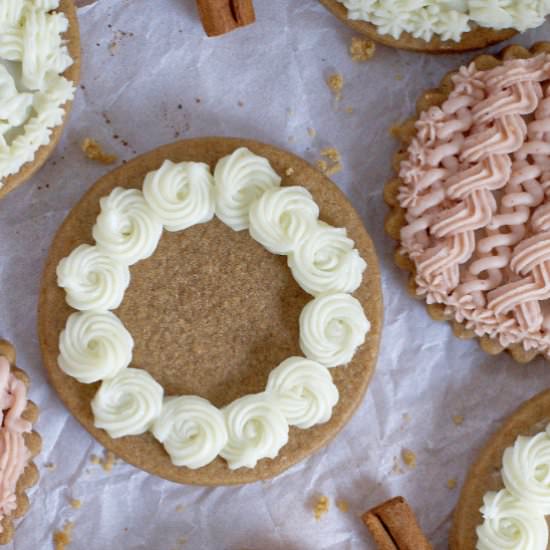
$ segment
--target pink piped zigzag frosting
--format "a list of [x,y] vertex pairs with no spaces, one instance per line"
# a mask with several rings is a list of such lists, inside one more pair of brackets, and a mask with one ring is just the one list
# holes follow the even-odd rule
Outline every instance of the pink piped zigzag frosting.
[[[0,356],[0,417],[2,421],[0,427],[0,520],[15,511],[17,505],[16,486],[18,481],[30,459],[30,453],[25,443],[23,434],[31,431],[32,425],[21,417],[27,405],[27,389],[24,383],[11,373],[9,363],[5,357]],[[0,524],[0,533],[2,528]]]
[[445,304],[447,311],[479,336],[487,335],[500,341],[501,345],[522,344],[525,350],[536,350],[550,358],[550,54],[543,54],[526,60],[510,60],[491,70],[478,71],[474,64],[463,68],[453,77],[454,89],[441,107],[433,107],[422,113],[416,124],[417,133],[408,150],[408,157],[401,163],[399,201],[405,212],[406,223],[401,232],[402,251],[415,262],[417,290],[428,302]]

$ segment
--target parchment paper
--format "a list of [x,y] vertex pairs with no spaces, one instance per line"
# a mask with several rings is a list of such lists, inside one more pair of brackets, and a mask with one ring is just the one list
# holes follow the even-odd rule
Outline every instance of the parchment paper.
[[[527,367],[514,364],[507,356],[488,358],[474,342],[455,339],[447,325],[430,320],[422,304],[407,296],[404,275],[392,264],[392,244],[383,232],[382,188],[391,171],[390,158],[396,146],[387,128],[412,114],[416,96],[470,56],[431,57],[379,47],[375,58],[365,64],[354,63],[347,52],[352,33],[313,0],[256,0],[258,23],[218,39],[207,39],[199,25],[193,0],[99,0],[79,9],[83,49],[83,80],[65,136],[53,157],[39,174],[0,203],[0,334],[17,345],[20,366],[32,376],[31,396],[42,410],[38,428],[44,439],[44,450],[38,459],[42,479],[32,494],[32,507],[19,526],[12,548],[19,550],[51,549],[53,531],[74,520],[71,550],[122,549],[213,549],[358,550],[374,548],[358,514],[387,498],[401,493],[414,505],[422,525],[437,548],[445,548],[450,518],[463,478],[482,443],[520,403],[550,384],[550,366],[539,360]],[[118,462],[109,473],[90,461],[91,454],[102,455],[102,450],[68,413],[48,385],[41,364],[35,326],[40,273],[55,230],[83,192],[109,169],[85,159],[78,144],[86,137],[92,137],[123,160],[175,139],[203,135],[243,136],[274,143],[315,162],[322,148],[335,145],[342,154],[344,170],[333,178],[354,202],[377,246],[383,272],[385,327],[377,372],[362,406],[349,424],[327,448],[273,481],[235,488],[204,489],[174,485]],[[342,101],[336,103],[324,80],[336,71],[345,77]],[[314,519],[311,505],[319,494],[330,497],[331,509],[319,522]],[[516,40],[526,45],[550,37],[548,25]],[[402,463],[401,449],[411,449],[418,457],[415,470]],[[339,498],[350,503],[346,514],[334,505]],[[81,499],[81,509],[70,507],[71,498]],[[453,415],[465,417],[462,426],[455,426]],[[456,479],[459,487],[449,490],[447,480]]]

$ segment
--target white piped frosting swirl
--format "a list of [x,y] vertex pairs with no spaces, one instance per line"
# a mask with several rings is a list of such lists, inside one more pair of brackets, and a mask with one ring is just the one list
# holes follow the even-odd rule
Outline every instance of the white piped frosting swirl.
[[174,465],[196,469],[204,466],[213,461],[225,446],[228,439],[224,416],[222,412],[205,399],[195,396],[165,397],[161,414],[155,422],[152,430],[154,435],[164,446]]
[[315,224],[319,215],[319,209],[309,192],[305,188],[298,186],[267,189],[259,199],[253,203],[250,209],[249,219],[250,225],[249,230],[252,237],[273,254],[287,254],[305,239]]
[[163,401],[163,389],[147,371],[140,369],[128,368],[123,370],[113,378],[103,381],[92,402],[92,408],[94,415],[94,426],[106,430],[110,437],[115,438],[145,433],[160,415]]
[[512,447],[506,449],[503,456],[502,478],[505,486],[511,493],[521,500],[533,503],[545,514],[550,514],[550,438],[545,431],[532,437],[519,436]]
[[245,147],[240,147],[231,154],[219,160],[215,168],[214,176],[215,182],[215,194],[216,214],[219,219],[234,230],[239,231],[249,227],[249,211],[252,204],[267,190],[280,185],[281,179],[271,166],[268,160],[253,153]]
[[142,192],[136,189],[124,189],[118,186],[107,197],[103,197],[100,201],[101,211],[92,230],[93,236],[98,246],[106,253],[129,265],[151,256],[155,251],[161,236],[163,227],[160,221],[144,199]]
[[283,362],[269,374],[266,391],[272,393],[278,406],[283,413],[289,425],[304,429],[327,422],[331,417],[333,408],[339,400],[339,393],[327,368],[311,360],[299,357],[291,357]]
[[194,225],[210,221],[214,215],[214,194],[213,179],[208,164],[193,162],[174,163],[169,160],[165,160],[160,169],[147,174],[143,186],[144,198],[168,231],[178,231],[183,230]]
[[57,268],[57,284],[66,290],[66,302],[73,308],[81,311],[92,310],[112,310],[118,308],[123,300],[124,294],[130,282],[130,275],[128,267],[114,258],[103,253],[97,247],[84,244],[73,250],[69,256],[60,261]]
[[320,221],[315,227],[288,257],[288,264],[296,281],[305,291],[314,296],[324,293],[333,293],[337,292],[352,293],[360,286],[363,272],[366,268],[366,263],[361,257],[352,240],[348,238],[345,229],[332,227]]
[[75,378],[82,383],[92,383],[102,379],[112,378],[129,365],[131,361],[134,343],[132,337],[118,318],[112,313],[107,311],[97,312],[72,313],[67,321],[65,329],[60,333],[58,364],[65,373]]
[[267,394],[255,394],[246,396],[236,400],[223,409],[228,433],[228,442],[220,454],[228,463],[230,469],[237,469],[243,467],[254,468],[259,460],[265,458],[275,458],[278,454],[280,449],[287,443],[289,427],[284,415],[279,408]]
[[481,510],[484,520],[483,524],[476,529],[478,539],[476,547],[477,550],[546,550],[548,542],[548,527],[544,515],[535,507],[515,497],[504,489],[497,493],[493,492],[486,493],[483,499],[484,504]]
[[305,356],[328,367],[335,367],[341,365],[345,365],[351,361],[357,349],[364,341],[367,333],[370,329],[370,324],[359,301],[349,294],[343,293],[320,295],[305,306],[300,316],[300,346]]

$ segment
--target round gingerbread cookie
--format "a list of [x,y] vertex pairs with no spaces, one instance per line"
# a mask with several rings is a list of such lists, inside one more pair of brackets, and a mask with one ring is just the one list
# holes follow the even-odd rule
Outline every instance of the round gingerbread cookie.
[[[72,106],[72,97],[75,93],[69,90],[69,85],[65,86],[64,82],[54,90],[50,91],[51,101],[58,97],[64,102],[58,106],[64,111],[61,122],[57,123],[58,116],[52,108],[50,113],[42,115],[49,128],[49,137],[47,143],[42,145],[28,157],[32,160],[25,161],[16,172],[0,178],[0,199],[29,179],[35,172],[41,168],[53,151],[60,140]],[[61,76],[75,87],[79,83],[81,59],[79,25],[75,6],[73,0],[59,0],[59,6],[53,11],[63,14],[68,24],[67,29],[61,33],[62,43],[66,45],[66,52],[73,62],[64,70]],[[7,0],[8,2],[19,3],[24,6],[24,0]],[[23,123],[25,127],[29,125],[30,119]],[[40,49],[45,49],[45,44],[39,44]],[[7,93],[8,87],[4,86],[3,93]],[[59,62],[60,64],[68,64],[68,60]],[[7,22],[3,24],[10,25],[16,22]],[[35,102],[37,104],[45,100],[41,99]],[[64,23],[58,23],[62,29]],[[24,26],[21,26],[21,32],[24,32]],[[11,13],[8,8],[6,14]],[[13,51],[9,56],[13,56]]]
[[[545,431],[550,421],[550,391],[546,390],[522,404],[503,424],[487,443],[470,469],[454,513],[449,542],[451,550],[473,550],[478,547],[480,538],[493,541],[492,548],[520,548],[547,549],[548,535],[544,541],[546,525],[544,518],[545,510],[538,512],[536,503],[522,497],[529,496],[529,488],[534,488],[534,500],[544,495],[547,502],[550,492],[543,475],[550,467],[548,456],[550,439]],[[505,487],[503,476],[514,474],[507,484],[511,492]],[[502,469],[505,464],[506,472]]]
[[[417,103],[417,116],[393,130],[402,145],[394,160],[394,168],[399,174],[385,186],[385,199],[391,210],[386,222],[386,232],[398,242],[395,260],[398,266],[410,272],[409,289],[413,295],[426,300],[429,313],[434,319],[450,321],[459,338],[479,338],[482,348],[492,355],[507,349],[518,362],[528,362],[538,355],[549,356],[550,334],[547,330],[546,302],[549,297],[541,270],[545,268],[544,249],[546,241],[544,214],[550,203],[547,192],[544,150],[547,146],[546,130],[539,131],[547,116],[550,75],[550,44],[541,43],[528,50],[519,46],[509,46],[499,56],[481,55],[468,66],[445,76],[439,88],[425,92]],[[527,99],[524,92],[528,87],[532,91]]]
[[513,29],[495,29],[479,26],[474,29],[463,32],[458,41],[450,39],[443,39],[437,35],[431,36],[429,40],[414,36],[410,32],[402,31],[397,38],[388,33],[381,33],[376,25],[366,20],[349,18],[348,10],[340,0],[319,0],[322,4],[338,18],[354,30],[381,44],[400,49],[430,53],[453,53],[481,49],[508,39],[515,35],[517,31]]
[[[40,341],[45,365],[52,384],[70,411],[96,439],[121,458],[146,471],[177,482],[207,485],[246,483],[275,476],[328,443],[349,419],[361,402],[375,367],[382,320],[382,302],[377,258],[371,241],[358,215],[340,190],[328,179],[301,159],[274,147],[249,140],[225,138],[205,138],[178,142],[165,146],[137,158],[99,180],[73,209],[57,233],[51,248],[43,278],[39,312]],[[282,188],[301,186],[310,193],[319,208],[319,219],[325,224],[344,228],[367,265],[360,285],[353,294],[362,307],[370,324],[370,332],[347,366],[329,369],[340,398],[327,422],[305,429],[290,427],[287,444],[281,448],[276,458],[260,460],[254,467],[230,467],[220,456],[205,466],[194,469],[175,465],[159,441],[150,433],[113,439],[104,431],[95,427],[91,405],[99,383],[82,384],[66,374],[58,365],[60,335],[73,311],[65,302],[64,290],[58,287],[56,271],[60,261],[81,245],[93,243],[92,228],[100,211],[100,201],[118,186],[147,190],[147,174],[183,161],[204,163],[213,169],[219,161],[241,148],[267,159],[275,172],[282,177]],[[215,219],[180,230],[175,226],[164,232],[154,255],[131,265],[131,281],[121,305],[114,311],[134,340],[132,367],[148,372],[169,396],[198,396],[220,409],[244,396],[264,391],[271,372],[289,358],[302,355],[298,330],[300,314],[312,298],[297,284],[296,267],[291,271],[284,256],[271,253],[246,231],[239,231],[230,209],[225,213],[217,206]],[[94,230],[95,242],[102,242],[101,230]],[[225,163],[224,169],[231,171],[231,163]]]

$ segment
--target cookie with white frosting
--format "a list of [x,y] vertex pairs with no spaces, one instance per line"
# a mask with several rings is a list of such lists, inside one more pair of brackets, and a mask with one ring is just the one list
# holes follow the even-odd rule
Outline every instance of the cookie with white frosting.
[[36,2],[29,0],[4,0],[0,9],[0,124],[0,198],[25,181],[43,164],[59,140],[70,109],[79,75],[80,59],[79,33],[75,7],[72,0],[54,0],[47,2]]

